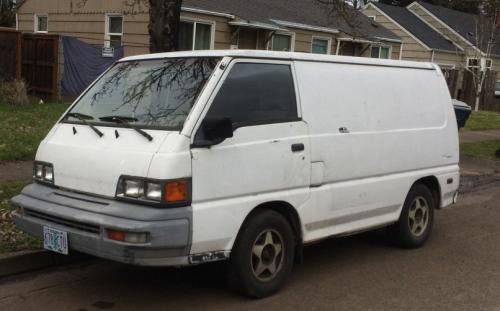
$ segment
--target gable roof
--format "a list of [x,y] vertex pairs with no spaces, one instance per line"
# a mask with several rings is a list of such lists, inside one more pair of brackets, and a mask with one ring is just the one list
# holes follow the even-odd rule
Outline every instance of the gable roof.
[[454,44],[429,26],[407,9],[407,8],[384,4],[376,2],[369,3],[374,6],[384,13],[416,38],[432,50],[455,52],[459,50]]
[[[477,40],[476,35],[477,27],[480,23],[477,15],[458,11],[437,5],[435,5],[420,1],[417,1],[409,5],[418,4],[458,34],[472,45],[476,45]],[[482,40],[477,46],[483,53],[487,51],[487,40]],[[500,44],[495,44],[492,48],[491,54],[500,55]]]
[[360,13],[355,16],[355,25],[351,25],[342,19],[335,16],[332,12],[331,7],[320,4],[317,0],[296,0],[292,1],[288,0],[183,0],[183,6],[189,8],[194,8],[216,12],[231,14],[248,21],[273,25],[280,26],[280,22],[285,22],[339,30],[349,35],[358,37],[361,36],[367,39],[385,40],[401,42],[401,38],[382,26],[373,22],[367,17]]

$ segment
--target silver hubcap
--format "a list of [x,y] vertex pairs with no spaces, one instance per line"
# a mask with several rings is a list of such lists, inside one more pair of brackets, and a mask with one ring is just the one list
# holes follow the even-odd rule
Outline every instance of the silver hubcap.
[[251,260],[253,274],[258,280],[266,282],[275,278],[275,277],[281,269],[283,264],[283,260],[284,246],[282,237],[276,230],[265,230],[260,233],[255,241],[252,249]]
[[425,198],[421,197],[416,197],[412,203],[409,210],[408,221],[410,230],[413,235],[418,237],[422,235],[425,231],[428,225],[429,219],[429,206]]

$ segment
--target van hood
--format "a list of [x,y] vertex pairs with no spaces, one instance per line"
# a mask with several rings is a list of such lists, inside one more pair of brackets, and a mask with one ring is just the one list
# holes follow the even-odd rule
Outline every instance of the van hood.
[[115,195],[117,183],[120,176],[125,175],[130,176],[147,177],[150,164],[153,157],[167,137],[171,132],[156,130],[146,130],[154,139],[150,141],[132,129],[109,127],[96,127],[105,134],[101,139],[88,125],[58,124],[41,144],[35,159],[53,164],[54,170],[54,182],[56,186],[67,189],[111,197]]

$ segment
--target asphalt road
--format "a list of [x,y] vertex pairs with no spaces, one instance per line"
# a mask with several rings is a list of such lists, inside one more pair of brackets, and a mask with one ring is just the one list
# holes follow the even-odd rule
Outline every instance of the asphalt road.
[[105,310],[331,310],[500,310],[500,182],[490,180],[462,195],[460,203],[453,208],[436,212],[435,231],[427,245],[419,250],[401,250],[386,242],[385,235],[382,231],[351,237],[334,239],[305,248],[305,263],[294,268],[293,275],[283,290],[275,296],[262,300],[249,300],[233,293],[225,287],[221,274],[221,265],[212,265],[181,269],[132,267],[101,260],[94,260],[66,267],[22,275],[0,280],[0,310],[72,310],[76,311]]

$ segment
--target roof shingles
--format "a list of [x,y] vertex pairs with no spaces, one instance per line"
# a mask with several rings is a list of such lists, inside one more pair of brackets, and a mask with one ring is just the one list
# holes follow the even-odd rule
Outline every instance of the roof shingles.
[[[416,2],[423,7],[442,22],[452,29],[471,44],[480,48],[483,53],[487,51],[489,33],[492,33],[488,30],[481,31],[482,35],[476,36],[476,32],[480,32],[478,29],[488,28],[483,26],[481,19],[477,15],[461,12],[440,6],[427,3],[420,1]],[[500,44],[496,43],[492,46],[491,53],[495,55],[500,55]],[[497,38],[500,34],[496,34]]]
[[277,20],[308,25],[313,26],[337,29],[352,36],[361,37],[368,39],[386,39],[400,41],[401,39],[396,35],[382,26],[372,22],[369,18],[361,14],[356,15],[356,19],[354,27],[342,19],[332,14],[331,8],[321,4],[315,0],[296,0],[292,1],[288,0],[184,0],[183,5],[186,7],[195,8],[217,12],[232,14],[244,19],[251,21],[272,24],[273,20]]
[[437,50],[453,52],[458,51],[458,48],[450,41],[430,27],[419,18],[407,9],[403,7],[400,7],[373,2],[371,3],[383,12],[393,20],[432,50]]

